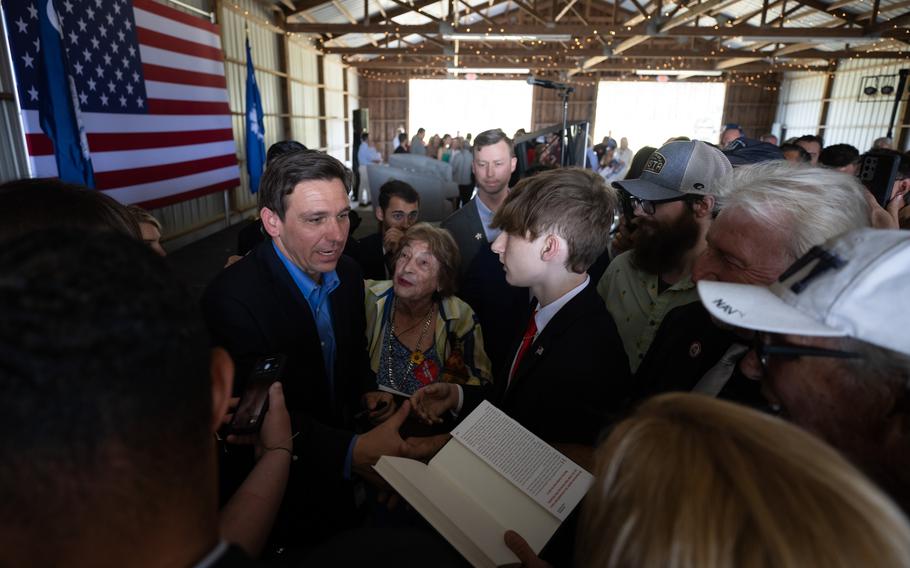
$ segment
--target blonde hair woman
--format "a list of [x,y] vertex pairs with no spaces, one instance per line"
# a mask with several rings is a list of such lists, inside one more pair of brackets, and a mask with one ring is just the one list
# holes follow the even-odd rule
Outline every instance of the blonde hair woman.
[[900,510],[833,449],[811,435],[780,420],[740,406],[697,395],[669,394],[648,400],[631,417],[618,425],[598,451],[595,482],[586,498],[579,533],[579,566],[600,567],[811,567],[910,566],[910,528]]

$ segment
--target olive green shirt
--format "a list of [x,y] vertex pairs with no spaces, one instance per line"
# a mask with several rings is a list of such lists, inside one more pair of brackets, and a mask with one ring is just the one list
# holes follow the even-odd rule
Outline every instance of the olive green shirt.
[[658,275],[645,273],[633,265],[631,251],[627,251],[613,259],[598,284],[597,288],[616,324],[629,360],[630,368],[634,373],[644,358],[656,334],[665,315],[671,310],[679,306],[699,301],[697,290],[689,275],[685,275],[676,284],[658,294]]

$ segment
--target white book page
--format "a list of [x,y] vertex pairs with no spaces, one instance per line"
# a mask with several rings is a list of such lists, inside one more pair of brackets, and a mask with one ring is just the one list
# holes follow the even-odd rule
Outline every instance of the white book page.
[[452,436],[562,522],[585,495],[593,480],[590,474],[505,414],[487,401],[483,402],[451,432]]
[[[463,494],[468,496],[504,529],[511,529],[522,535],[536,553],[540,552],[558,528],[561,522],[508,480],[495,471],[479,457],[459,442],[453,439],[430,461],[429,468],[458,488]],[[503,537],[505,530],[500,530],[495,543],[498,553],[511,555],[504,543]]]
[[[458,550],[473,566],[488,568],[519,563],[518,559],[503,543],[504,530],[483,508],[437,472],[420,462],[405,458],[383,456],[373,468]],[[489,476],[498,476],[486,467],[482,466]]]

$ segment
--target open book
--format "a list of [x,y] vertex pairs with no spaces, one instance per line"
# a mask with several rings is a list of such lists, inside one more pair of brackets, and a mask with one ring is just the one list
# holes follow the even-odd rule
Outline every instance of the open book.
[[475,567],[493,567],[519,563],[518,558],[504,545],[503,536],[507,529],[518,531],[537,554],[586,493],[593,480],[590,474],[485,400],[451,432],[453,437],[428,464],[405,458],[383,456],[373,468],[429,522]]

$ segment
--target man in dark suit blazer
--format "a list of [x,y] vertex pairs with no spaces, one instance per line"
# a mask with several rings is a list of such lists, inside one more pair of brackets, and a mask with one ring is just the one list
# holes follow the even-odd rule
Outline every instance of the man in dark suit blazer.
[[398,436],[398,420],[387,420],[383,425],[359,436],[354,433],[354,415],[363,407],[375,421],[387,419],[395,411],[391,394],[378,392],[367,361],[363,281],[355,261],[341,255],[348,235],[350,173],[338,160],[319,152],[298,152],[275,159],[266,170],[259,190],[260,215],[269,240],[220,274],[209,286],[203,298],[204,314],[215,343],[226,348],[238,362],[239,394],[251,362],[261,355],[284,354],[287,358],[282,380],[294,431],[294,453],[300,460],[293,465],[282,511],[272,541],[283,547],[313,544],[356,522],[355,473],[371,475],[370,467],[380,455],[408,455],[410,447]]
[[399,242],[406,230],[418,221],[420,200],[419,194],[411,185],[399,180],[390,180],[380,187],[377,207],[373,210],[379,225],[378,231],[359,240],[356,259],[362,270],[364,279],[379,280],[386,280],[392,277],[393,268],[390,261],[397,252]]
[[509,193],[508,182],[517,164],[510,139],[499,129],[484,131],[477,136],[473,149],[472,170],[476,179],[477,189],[475,197],[441,223],[441,227],[451,231],[461,254],[461,262],[457,295],[474,309],[484,333],[485,349],[491,360],[494,375],[505,364],[513,335],[523,323],[529,297],[526,288],[510,286],[497,256],[489,247],[501,231],[490,226],[494,215]]

